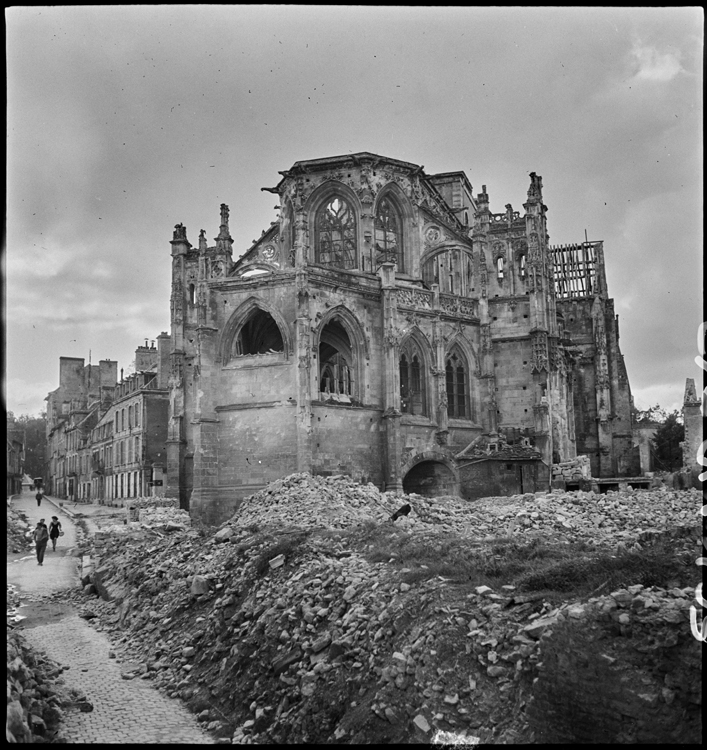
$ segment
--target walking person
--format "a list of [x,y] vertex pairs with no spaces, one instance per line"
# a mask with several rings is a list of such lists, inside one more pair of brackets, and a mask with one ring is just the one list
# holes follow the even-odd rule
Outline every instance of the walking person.
[[37,506],[39,507],[41,506],[41,502],[43,498],[41,491],[38,491],[35,497],[37,501]]
[[39,565],[43,565],[43,561],[46,548],[49,538],[49,532],[43,518],[39,520],[33,534],[36,547],[36,552],[38,563]]
[[57,540],[59,536],[63,535],[61,523],[56,516],[52,516],[52,520],[49,525],[49,537],[52,543],[53,551],[56,551],[56,546]]

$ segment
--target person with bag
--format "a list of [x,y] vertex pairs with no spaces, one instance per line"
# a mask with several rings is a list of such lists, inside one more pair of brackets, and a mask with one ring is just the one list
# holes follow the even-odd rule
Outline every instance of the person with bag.
[[63,535],[63,531],[61,525],[61,523],[56,516],[52,516],[52,520],[49,525],[49,537],[52,543],[53,551],[56,551],[56,546],[57,540],[59,536]]
[[43,565],[43,561],[46,548],[49,538],[48,530],[43,518],[38,522],[33,534],[36,547],[37,560],[39,565]]

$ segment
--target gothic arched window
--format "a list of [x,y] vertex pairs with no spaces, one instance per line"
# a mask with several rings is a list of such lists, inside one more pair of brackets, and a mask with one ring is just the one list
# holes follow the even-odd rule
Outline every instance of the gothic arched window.
[[496,261],[497,269],[497,276],[499,280],[503,279],[504,275],[504,260],[502,256],[499,256]]
[[526,258],[525,254],[524,254],[520,256],[519,266],[520,270],[520,278],[525,280],[526,276]]
[[320,368],[319,383],[319,389],[323,400],[341,401],[348,403],[357,396],[357,385],[355,381],[355,372],[354,349],[346,330],[339,320],[334,319],[323,328],[320,336],[319,353]]
[[348,203],[336,195],[324,203],[316,213],[315,224],[315,262],[319,264],[348,269],[356,268],[356,218]]
[[401,412],[417,415],[427,415],[426,394],[426,385],[424,375],[424,365],[422,355],[411,341],[402,347],[399,362]]
[[467,418],[469,414],[467,403],[468,382],[467,369],[464,361],[460,354],[456,351],[449,354],[446,361],[446,391],[448,406],[448,416],[454,418]]
[[377,208],[375,220],[375,237],[376,251],[383,256],[384,260],[397,263],[398,272],[405,272],[402,230],[402,224],[400,215],[395,206],[389,199],[383,197]]
[[231,356],[238,356],[284,352],[284,344],[281,332],[276,322],[270,314],[258,308],[254,308],[250,313],[247,319],[241,327],[239,332],[234,341]]

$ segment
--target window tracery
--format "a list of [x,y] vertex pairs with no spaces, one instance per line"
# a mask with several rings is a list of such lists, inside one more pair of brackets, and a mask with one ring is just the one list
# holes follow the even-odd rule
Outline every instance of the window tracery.
[[357,244],[355,215],[347,202],[336,195],[324,203],[316,213],[315,224],[315,262],[325,265],[347,269],[352,269],[356,267],[356,250]]
[[323,399],[349,403],[357,396],[357,385],[355,379],[354,349],[345,328],[338,320],[334,319],[322,329],[319,347],[319,390]]
[[379,203],[376,213],[374,226],[375,232],[375,243],[377,252],[387,261],[397,262],[398,272],[405,272],[404,254],[401,217],[393,202],[387,198],[383,198]]
[[417,415],[427,415],[427,408],[425,370],[423,363],[423,358],[416,345],[410,340],[402,346],[399,360],[400,382],[400,400],[402,412]]
[[454,351],[447,356],[445,369],[446,379],[446,391],[448,416],[452,418],[466,418],[470,417],[468,406],[468,370],[464,359],[458,351]]

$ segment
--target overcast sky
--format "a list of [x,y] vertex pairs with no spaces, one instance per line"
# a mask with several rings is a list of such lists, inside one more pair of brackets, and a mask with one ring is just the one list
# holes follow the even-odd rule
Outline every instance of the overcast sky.
[[277,197],[259,188],[275,185],[295,161],[367,151],[422,165],[427,173],[465,170],[477,194],[485,183],[494,213],[509,203],[522,212],[532,170],[542,176],[551,245],[603,239],[609,290],[620,318],[621,344],[636,405],[680,408],[686,377],[702,380],[696,364],[697,328],[702,319],[703,12],[701,8],[485,8],[249,6],[158,6],[12,7],[6,10],[8,103],[8,185],[5,266],[5,405],[16,414],[40,414],[46,394],[58,387],[59,356],[117,360],[127,375],[137,346],[169,329],[170,245],[174,224],[183,222],[194,245],[203,227],[210,242],[218,233],[220,203],[228,203],[236,258],[275,220]]

